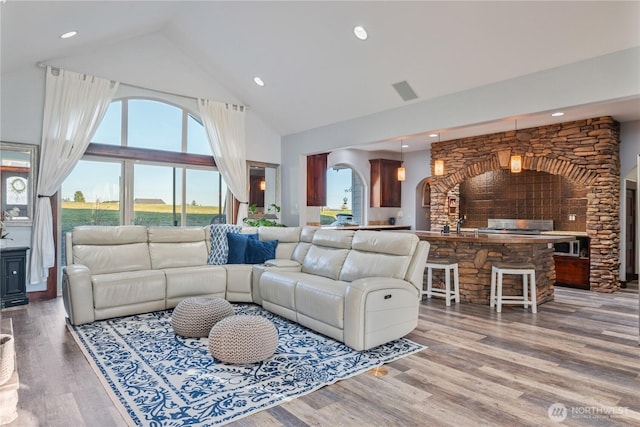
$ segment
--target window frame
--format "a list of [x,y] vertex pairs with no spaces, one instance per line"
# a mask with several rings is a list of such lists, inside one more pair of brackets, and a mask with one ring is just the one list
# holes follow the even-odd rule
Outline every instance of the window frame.
[[[121,167],[122,184],[120,188],[120,218],[121,224],[132,224],[135,216],[134,211],[134,196],[133,192],[134,164],[145,164],[179,168],[182,176],[182,198],[186,197],[186,179],[187,169],[209,170],[215,172],[220,173],[215,162],[213,155],[194,154],[186,152],[188,145],[188,128],[189,116],[202,126],[202,120],[185,108],[168,101],[151,97],[132,96],[113,99],[112,103],[121,102],[120,133],[120,145],[90,142],[81,160],[103,161],[116,163],[120,161]],[[129,104],[130,100],[155,102],[164,104],[181,110],[181,152],[158,150],[147,148],[128,146]],[[180,226],[184,226],[187,220],[186,215],[187,201],[181,199]],[[220,174],[220,182],[224,179]],[[220,206],[221,211],[224,206]]]

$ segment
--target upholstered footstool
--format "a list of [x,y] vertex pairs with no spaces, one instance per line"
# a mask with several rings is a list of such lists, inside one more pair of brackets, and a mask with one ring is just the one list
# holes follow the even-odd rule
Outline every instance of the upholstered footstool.
[[274,354],[278,344],[278,331],[270,320],[259,316],[245,315],[235,315],[221,319],[211,330],[209,336],[209,350],[212,356],[220,361],[235,364],[247,364],[254,363],[268,359]]
[[235,314],[232,304],[222,298],[210,297],[190,297],[179,302],[172,313],[171,324],[176,334],[185,337],[207,337],[212,327],[222,319]]

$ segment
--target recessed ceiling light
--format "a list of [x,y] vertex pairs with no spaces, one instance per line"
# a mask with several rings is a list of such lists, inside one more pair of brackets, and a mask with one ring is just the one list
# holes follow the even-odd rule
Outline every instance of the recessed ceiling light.
[[402,148],[407,148],[410,146],[407,144],[402,144]]
[[255,78],[254,76],[254,82],[259,86],[263,87],[265,84],[261,78],[256,76]]
[[432,134],[430,134],[429,137],[434,138],[438,137],[438,134],[436,133]]
[[367,31],[361,26],[355,26],[353,30],[355,36],[360,40],[366,40],[368,37]]
[[552,117],[560,117],[564,115],[564,113],[562,112],[556,112],[551,114]]
[[75,36],[76,34],[77,36],[77,31],[69,31],[71,32],[67,32],[61,35],[60,36],[61,39],[67,39]]

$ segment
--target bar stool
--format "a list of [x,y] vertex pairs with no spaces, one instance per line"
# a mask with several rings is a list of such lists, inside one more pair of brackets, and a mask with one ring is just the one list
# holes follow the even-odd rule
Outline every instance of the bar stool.
[[[528,263],[511,263],[497,262],[492,265],[491,280],[490,308],[496,307],[496,312],[501,312],[503,304],[522,304],[525,309],[530,305],[532,313],[537,313],[536,296],[536,292],[535,265]],[[521,296],[503,296],[503,274],[522,275],[523,293]],[[529,288],[530,290],[530,299],[529,296]]]
[[[444,296],[446,305],[447,306],[451,306],[451,300],[455,299],[456,303],[460,302],[459,280],[458,269],[458,264],[456,260],[445,258],[429,258],[426,263],[427,275],[427,290],[422,292],[421,295],[427,295],[427,299],[433,296]],[[440,269],[444,270],[445,276],[445,289],[433,288],[433,269]],[[451,288],[451,274],[453,271],[453,291]]]

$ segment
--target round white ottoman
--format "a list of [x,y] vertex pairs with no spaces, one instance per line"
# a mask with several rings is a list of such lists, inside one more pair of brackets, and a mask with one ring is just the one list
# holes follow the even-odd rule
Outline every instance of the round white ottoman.
[[259,316],[243,315],[234,315],[223,319],[211,328],[209,336],[209,350],[212,356],[220,361],[235,364],[247,364],[254,363],[268,359],[274,354],[278,344],[278,331],[270,320]]
[[222,298],[210,297],[190,297],[179,302],[172,313],[171,324],[176,334],[185,337],[207,337],[212,327],[222,319],[235,314],[232,304]]

